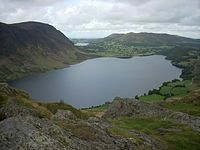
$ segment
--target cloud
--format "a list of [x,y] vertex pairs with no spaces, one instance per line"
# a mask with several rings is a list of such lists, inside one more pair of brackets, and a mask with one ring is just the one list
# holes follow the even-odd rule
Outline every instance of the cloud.
[[186,36],[200,38],[200,0],[176,0],[172,1],[164,0],[97,0],[28,0],[0,0],[0,21],[8,23],[11,23],[31,20],[45,22],[53,25],[70,37],[102,37],[114,32],[121,32],[119,33],[128,32],[164,32]]

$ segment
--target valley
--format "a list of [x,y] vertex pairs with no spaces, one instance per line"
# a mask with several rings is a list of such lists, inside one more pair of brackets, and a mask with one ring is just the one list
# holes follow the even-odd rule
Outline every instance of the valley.
[[0,150],[200,150],[200,0],[176,0],[172,1],[166,0],[44,0],[0,0]]
[[[1,24],[0,32],[1,30],[0,38],[3,42],[1,44],[1,59],[0,63],[1,79],[4,83],[0,83],[0,148],[12,150],[17,149],[48,149],[72,150],[105,149],[125,150],[136,149],[141,150],[148,149],[169,150],[174,149],[179,150],[198,150],[200,146],[200,75],[200,57],[199,40],[164,34],[143,33],[137,34],[132,33],[126,34],[114,34],[103,39],[73,40],[75,42],[90,44],[76,46],[63,34],[51,26],[44,24],[33,22],[28,23],[16,24],[11,25]],[[159,73],[162,77],[168,73],[172,73],[162,66],[159,72],[156,67],[149,68],[147,64],[162,63],[155,58],[160,57],[166,62],[182,69],[181,79],[174,79],[174,76],[169,79],[164,79],[158,84],[160,85],[146,92],[141,92],[133,97],[126,98],[116,97],[102,104],[89,105],[85,108],[76,108],[68,104],[61,98],[58,103],[58,99],[50,95],[54,92],[49,93],[52,101],[46,101],[41,99],[33,98],[25,91],[14,88],[5,83],[11,80],[18,79],[23,76],[32,77],[30,75],[48,71],[54,69],[66,67],[78,62],[83,62],[74,66],[79,66],[89,61],[95,63],[93,58],[115,61],[115,65],[108,69],[114,72],[114,68],[129,69],[133,69],[145,62],[145,59],[137,63],[131,64],[130,60],[134,59],[134,56],[145,56],[152,61],[147,61],[146,68],[146,72],[142,74],[148,76],[138,82],[141,83],[144,79],[148,80],[149,72]],[[130,74],[127,70],[113,73],[105,85],[112,81],[114,75],[126,74],[125,78],[131,77],[136,73]],[[41,83],[38,93],[48,93],[43,86],[50,82],[49,88],[56,87],[56,83],[51,83],[52,78],[45,83]],[[80,88],[87,90],[86,84],[81,84],[80,80],[77,80]],[[85,77],[92,79],[87,73],[91,71],[81,68],[86,73]],[[94,92],[90,89],[86,95],[90,97]],[[130,79],[126,82],[121,81],[120,85],[128,85]],[[98,78],[102,77],[101,72],[95,71],[93,73],[99,74]],[[128,62],[128,64],[119,64],[118,61]],[[96,67],[105,69],[105,62],[101,67]],[[80,75],[77,79],[83,78],[82,74],[78,73]],[[103,81],[95,79],[95,81],[99,81],[98,86]],[[65,69],[71,69],[74,73],[74,68],[70,67]],[[59,75],[58,79],[62,79],[63,75]],[[135,57],[137,60],[145,57]],[[104,87],[105,91],[109,93],[110,91]],[[81,92],[73,91],[76,95]],[[66,92],[68,88],[61,89]],[[24,42],[18,42],[23,38]],[[63,79],[57,83],[63,83]],[[133,86],[127,89],[133,90]],[[75,78],[77,74],[72,74]],[[66,81],[69,86],[70,81]],[[26,37],[27,33],[31,36]],[[154,76],[158,78],[158,75],[151,75]],[[113,87],[119,87],[118,84]],[[61,92],[60,88],[57,93]],[[93,68],[89,65],[89,69]],[[139,83],[136,88],[140,86]]]

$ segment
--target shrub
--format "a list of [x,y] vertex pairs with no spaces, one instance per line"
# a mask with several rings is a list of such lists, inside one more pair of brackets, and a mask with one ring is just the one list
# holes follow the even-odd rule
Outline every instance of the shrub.
[[137,96],[136,94],[135,99],[139,99],[138,94]]

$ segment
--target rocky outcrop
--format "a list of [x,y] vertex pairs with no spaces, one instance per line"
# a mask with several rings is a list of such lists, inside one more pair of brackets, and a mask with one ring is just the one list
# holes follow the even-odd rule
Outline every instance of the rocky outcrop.
[[52,116],[52,119],[59,120],[67,121],[70,120],[75,120],[76,118],[76,117],[71,111],[67,110],[57,110],[56,114]]
[[129,98],[125,98],[116,97],[113,102],[112,104],[102,117],[105,118],[117,118],[125,116],[140,117],[145,117],[149,118],[154,117],[162,119],[167,119],[170,121],[187,125],[191,127],[195,130],[199,132],[200,132],[200,117],[198,117],[186,114],[187,113],[178,112],[174,112],[169,110],[165,108],[163,108],[155,104],[143,102],[141,101]]
[[100,119],[92,117],[87,120],[84,120],[76,117],[71,111],[58,109],[56,113],[52,114],[46,107],[43,107],[36,103],[31,101],[27,96],[21,95],[20,91],[13,89],[6,85],[3,85],[0,92],[0,95],[7,97],[3,105],[0,105],[0,149],[5,150],[9,149],[10,150],[22,149],[35,150],[53,150],[57,149],[62,150],[115,150],[126,150],[135,149],[139,144],[131,139],[115,136],[110,134],[107,130],[110,126],[110,124]]
[[[7,98],[3,105],[0,105],[0,149],[5,150],[27,149],[32,150],[53,150],[57,149],[62,150],[130,150],[137,149],[142,150],[151,149],[155,150],[166,149],[167,145],[157,138],[146,133],[132,129],[128,130],[120,128],[119,131],[126,132],[131,136],[125,136],[111,132],[111,129],[118,129],[115,125],[108,121],[107,118],[118,118],[123,116],[142,117],[155,117],[164,118],[176,122],[186,124],[199,132],[199,118],[182,113],[169,111],[156,105],[142,102],[131,99],[126,99],[116,98],[113,102],[108,110],[104,115],[103,118],[89,117],[84,119],[77,116],[75,112],[70,111],[76,108],[64,107],[57,109],[51,110],[52,108],[49,109],[44,105],[31,101],[28,96],[23,94],[19,91],[11,88],[9,86],[3,85],[2,91],[0,91],[0,95],[6,96]],[[168,132],[179,132],[179,129],[159,128],[159,133]],[[51,107],[55,106],[58,107],[57,105],[51,105]]]
[[168,116],[165,117],[171,121],[177,122],[178,123],[187,125],[191,127],[195,130],[199,132],[200,132],[200,117],[189,115],[185,113],[179,112],[173,112]]
[[65,133],[58,128],[58,127],[51,124],[46,120],[41,120],[37,118],[31,116],[21,117],[23,116],[19,116],[15,117],[12,117],[4,120],[0,122],[0,149],[7,149],[11,150],[18,149],[28,149],[32,150],[47,149],[51,150],[58,149],[64,150],[66,149],[63,143],[67,143],[69,140],[70,142],[69,138],[63,137],[61,136]]
[[124,98],[116,97],[113,101],[112,105],[109,108],[105,113],[103,116],[103,118],[116,118],[124,116],[149,117],[163,117],[163,118],[167,116],[172,112],[166,109],[153,104],[148,103],[137,100],[130,98]]
[[[131,140],[112,136],[104,130],[96,125],[93,125],[86,122],[81,122],[74,125],[76,129],[71,130],[70,128],[64,128],[54,123],[50,120],[46,119],[40,119],[36,117],[30,116],[15,116],[17,117],[12,117],[4,120],[0,122],[0,149],[6,149],[13,150],[18,149],[41,150],[39,149],[48,150],[53,150],[57,149],[62,150],[96,150],[94,149],[103,150],[108,150],[112,149],[119,150],[127,150],[134,149],[134,144]],[[75,133],[77,129],[79,133]]]
[[18,96],[20,96],[25,98],[30,99],[30,96],[25,92],[21,90],[10,87],[7,83],[0,83],[0,94],[2,95],[9,96],[7,95],[15,97]]

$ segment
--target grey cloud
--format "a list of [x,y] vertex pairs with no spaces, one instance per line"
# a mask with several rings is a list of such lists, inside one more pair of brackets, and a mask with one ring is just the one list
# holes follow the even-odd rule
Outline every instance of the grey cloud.
[[200,0],[172,0],[174,1],[166,0],[5,0],[0,0],[0,21],[8,23],[18,22],[31,20],[44,22],[52,24],[67,34],[73,37],[77,35],[98,36],[110,33],[115,32],[127,32],[131,31],[136,32],[165,32],[183,35],[187,36],[200,37]]

